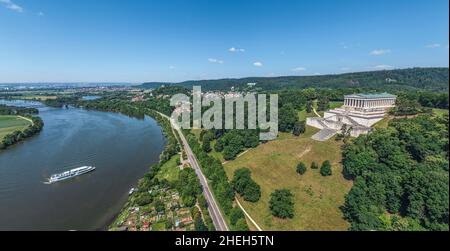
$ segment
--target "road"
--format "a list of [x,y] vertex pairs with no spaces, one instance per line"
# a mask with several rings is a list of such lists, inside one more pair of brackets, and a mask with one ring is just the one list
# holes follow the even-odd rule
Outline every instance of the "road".
[[203,189],[203,192],[208,204],[208,210],[212,219],[214,225],[217,231],[230,231],[216,201],[209,187],[208,182],[206,178],[203,174],[195,156],[192,151],[187,141],[178,125],[169,117],[167,115],[157,112],[162,116],[170,121],[172,126],[178,133],[182,142],[185,151],[189,161],[191,165],[199,179]]

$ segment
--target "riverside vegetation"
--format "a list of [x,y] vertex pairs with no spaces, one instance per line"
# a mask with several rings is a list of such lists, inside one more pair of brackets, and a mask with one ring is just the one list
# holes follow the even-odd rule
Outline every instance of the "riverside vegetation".
[[12,106],[0,105],[0,141],[0,150],[5,149],[17,143],[33,136],[41,131],[44,125],[43,121],[40,117],[36,116],[39,112],[37,109],[33,108],[18,107]]

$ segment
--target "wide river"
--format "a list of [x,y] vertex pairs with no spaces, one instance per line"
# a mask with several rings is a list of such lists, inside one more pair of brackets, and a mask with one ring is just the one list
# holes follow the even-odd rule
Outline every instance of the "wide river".
[[[0,104],[6,104],[20,106],[37,107],[45,124],[41,133],[0,153],[0,230],[104,230],[121,208],[126,201],[129,191],[145,173],[150,165],[157,162],[165,144],[165,139],[159,126],[152,118],[142,120],[134,119],[120,114],[82,110],[76,108],[62,109],[50,108],[35,102],[13,101],[0,101]],[[73,179],[50,185],[43,184],[51,174],[58,173],[85,165],[96,166],[96,171]]]

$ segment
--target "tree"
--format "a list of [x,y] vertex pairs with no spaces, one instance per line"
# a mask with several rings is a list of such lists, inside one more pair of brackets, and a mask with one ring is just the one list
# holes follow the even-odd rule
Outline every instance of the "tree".
[[250,169],[246,168],[240,168],[235,170],[233,179],[231,182],[234,188],[237,193],[241,194],[244,192],[245,188],[247,185],[251,175],[251,173]]
[[234,176],[232,182],[231,182],[236,192],[242,196],[244,200],[251,202],[256,202],[260,200],[261,194],[260,187],[256,182],[251,179],[251,171],[247,168],[240,168],[235,171]]
[[320,172],[322,176],[330,176],[332,175],[332,171],[330,161],[327,160],[322,164]]
[[336,141],[344,140],[345,144],[346,143],[348,138],[350,138],[351,134],[352,127],[350,127],[346,124],[343,124],[342,128],[341,126],[341,130],[336,136]]
[[293,218],[294,216],[294,207],[293,196],[291,192],[289,190],[285,189],[280,189],[282,190],[276,190],[271,194],[271,198],[269,202],[269,206],[273,216],[284,219],[287,218]]
[[319,167],[316,162],[313,161],[311,165],[311,169],[318,169]]
[[242,195],[244,200],[247,201],[252,202],[258,202],[261,196],[261,191],[260,187],[255,181],[251,180],[250,180],[246,186]]
[[207,153],[211,152],[212,148],[211,147],[211,139],[209,135],[210,134],[206,134],[205,136],[204,134],[203,140],[202,149]]
[[158,212],[163,212],[165,211],[165,207],[164,203],[160,200],[157,200],[154,205],[155,206],[155,210]]
[[198,197],[198,203],[201,208],[206,209],[208,206],[206,199],[203,194],[200,194]]
[[329,98],[325,96],[321,96],[320,98],[319,96],[318,103],[318,111],[325,111],[329,109],[330,107],[330,103]]
[[236,207],[233,208],[230,213],[230,223],[235,226],[239,219],[245,219],[245,218],[244,214],[240,208],[236,206]]
[[313,108],[313,103],[311,100],[307,102],[306,107],[306,111],[307,113],[311,113]]
[[195,231],[208,231],[208,229],[204,222],[203,221],[203,220],[200,214],[198,214],[198,216],[193,220],[195,220],[194,224],[195,228]]
[[448,220],[449,202],[448,155],[448,118],[443,120],[425,115],[420,115],[414,118],[393,119],[386,129],[379,129],[367,135],[362,135],[346,145],[343,150],[344,176],[349,179],[353,179],[354,183],[352,188],[345,198],[345,203],[342,209],[345,217],[350,221],[352,230],[385,230],[404,231],[417,230],[448,231],[449,227]]
[[142,193],[136,198],[135,203],[139,206],[144,206],[149,204],[153,202],[153,198],[150,194],[146,193]]
[[222,152],[223,150],[223,143],[221,139],[219,137],[219,140],[218,138],[214,147],[215,151],[218,152]]
[[402,96],[398,97],[396,102],[396,106],[393,111],[394,114],[398,116],[407,116],[414,115],[418,114],[421,110],[422,108],[419,102],[416,100],[408,98],[408,97],[407,97]]
[[300,136],[300,134],[303,134],[306,130],[306,122],[304,121],[297,121],[294,126],[293,130],[293,134],[296,136]]
[[292,104],[288,104],[284,105],[280,108],[279,113],[279,131],[284,132],[289,132],[293,130],[295,124],[298,120],[298,115]]
[[238,231],[249,231],[249,228],[246,222],[246,220],[241,218],[242,219],[239,219],[235,225],[235,230]]
[[305,174],[307,169],[306,168],[305,164],[302,162],[298,164],[296,169],[297,173],[301,175]]

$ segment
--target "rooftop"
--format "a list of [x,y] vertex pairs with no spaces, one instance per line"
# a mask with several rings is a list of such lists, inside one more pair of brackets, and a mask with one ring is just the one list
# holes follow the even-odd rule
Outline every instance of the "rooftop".
[[367,99],[373,99],[390,98],[396,98],[397,96],[387,93],[362,93],[360,94],[354,94],[345,96],[345,98],[350,98]]

